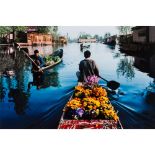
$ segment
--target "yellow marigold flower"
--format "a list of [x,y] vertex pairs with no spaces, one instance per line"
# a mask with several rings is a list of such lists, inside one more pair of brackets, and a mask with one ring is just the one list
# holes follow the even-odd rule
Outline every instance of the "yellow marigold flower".
[[96,109],[96,113],[98,116],[100,111],[98,110],[100,109]]

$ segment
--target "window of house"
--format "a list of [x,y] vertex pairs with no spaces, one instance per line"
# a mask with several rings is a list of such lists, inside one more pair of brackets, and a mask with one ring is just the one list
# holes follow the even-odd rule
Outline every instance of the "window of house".
[[138,36],[141,37],[146,36],[146,31],[140,31],[139,33],[138,31]]

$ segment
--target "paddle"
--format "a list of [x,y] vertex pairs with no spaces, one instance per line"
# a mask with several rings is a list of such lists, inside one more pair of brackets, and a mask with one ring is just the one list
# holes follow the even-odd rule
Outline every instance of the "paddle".
[[43,70],[41,70],[31,57],[23,50],[20,51],[24,51],[23,52],[32,62],[39,70],[41,72],[43,72]]
[[115,90],[119,88],[120,87],[120,83],[117,82],[112,80],[113,81],[109,81],[100,76],[98,77],[107,82],[107,87],[113,90]]

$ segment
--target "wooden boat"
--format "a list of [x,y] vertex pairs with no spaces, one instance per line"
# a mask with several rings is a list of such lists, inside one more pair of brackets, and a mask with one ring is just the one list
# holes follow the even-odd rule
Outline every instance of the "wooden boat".
[[84,45],[81,47],[86,48],[90,48],[90,45]]
[[[62,62],[63,53],[63,49],[60,49],[56,51],[52,54],[49,56],[54,56],[52,57],[58,56],[60,59],[56,62],[52,63],[49,65],[42,67],[43,72],[44,71],[49,69],[53,67]],[[52,62],[52,61],[51,60],[51,62]]]
[[[82,119],[79,120],[75,119],[69,119],[65,117],[66,113],[66,105],[63,110],[63,111],[58,127],[58,129],[123,129],[123,127],[120,121],[120,119],[117,120],[119,121],[104,119],[88,119],[90,120]],[[74,93],[73,93],[69,100],[70,102],[73,99]],[[110,103],[111,105],[111,102]]]
[[50,65],[43,67],[42,68],[43,71],[47,70],[53,67],[62,62],[62,58],[60,58],[60,60]]

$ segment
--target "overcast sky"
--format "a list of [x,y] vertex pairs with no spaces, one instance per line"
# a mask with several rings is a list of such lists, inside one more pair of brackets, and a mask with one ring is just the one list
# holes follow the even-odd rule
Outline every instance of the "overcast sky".
[[83,32],[88,33],[92,35],[99,34],[97,35],[105,36],[103,35],[107,32],[109,32],[113,35],[114,34],[118,34],[118,28],[114,26],[59,26],[59,33],[62,35],[67,35],[68,32],[68,36],[72,38],[77,38],[79,36],[80,32]]

